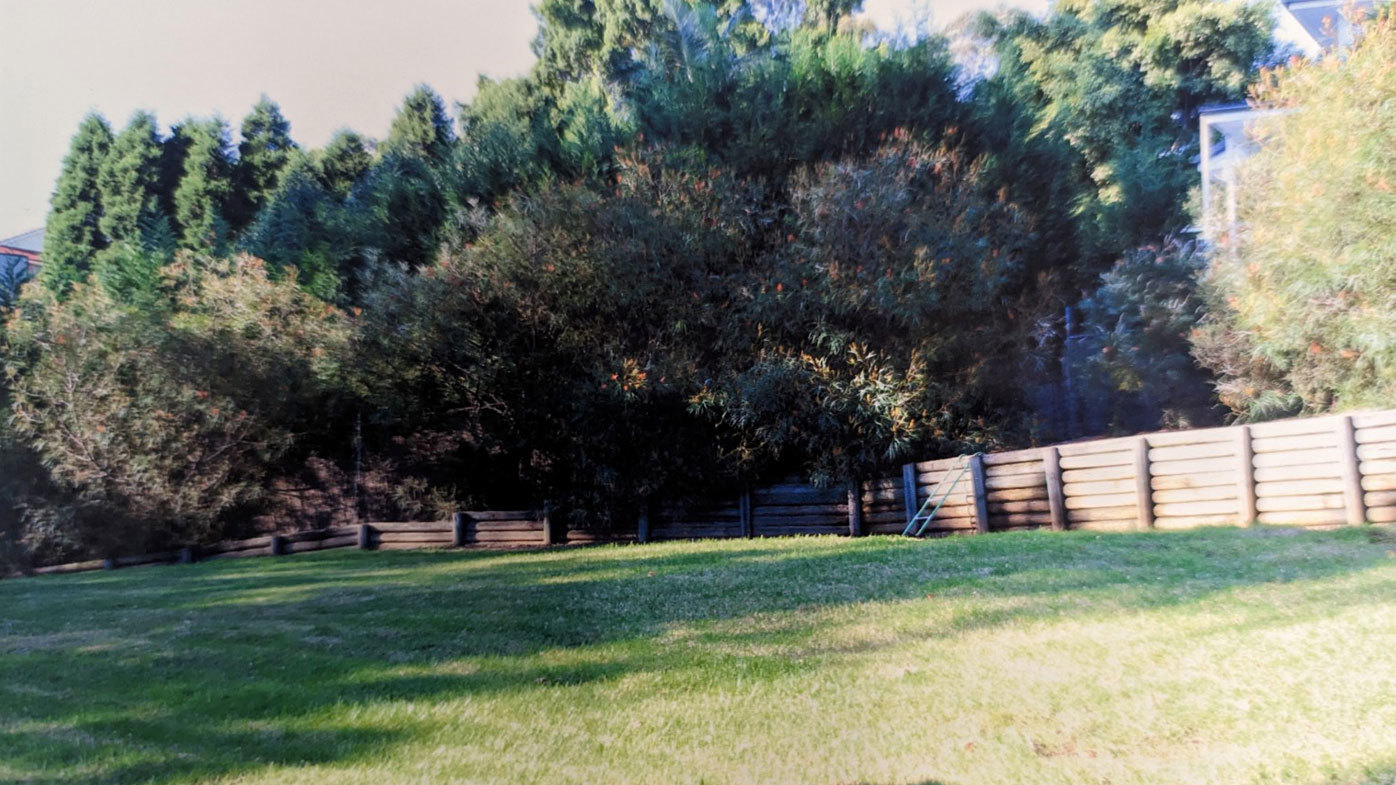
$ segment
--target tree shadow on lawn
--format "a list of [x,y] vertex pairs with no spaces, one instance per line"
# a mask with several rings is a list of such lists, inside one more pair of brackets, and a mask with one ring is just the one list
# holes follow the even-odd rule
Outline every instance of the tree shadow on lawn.
[[[1384,561],[1385,549],[1360,531],[1275,537],[1266,532],[1230,531],[1145,534],[1022,534],[921,543],[891,538],[731,542],[695,553],[684,546],[622,547],[525,553],[440,552],[333,553],[5,582],[0,591],[0,745],[10,766],[39,783],[186,782],[276,765],[353,764],[430,734],[431,723],[366,721],[355,707],[574,688],[659,671],[669,684],[718,679],[726,668],[750,678],[799,671],[800,658],[762,654],[762,648],[780,644],[817,655],[850,653],[1035,619],[1127,613],[1194,603],[1238,587],[1310,581],[1363,571]],[[926,599],[927,595],[968,603],[951,614],[870,642],[822,643],[822,621],[789,611]],[[1396,576],[1360,598],[1334,586],[1306,586],[1306,597],[1327,608],[1396,599]],[[678,631],[712,645],[701,655],[656,640]],[[760,620],[731,630],[722,621]],[[1294,623],[1288,610],[1275,623]]]

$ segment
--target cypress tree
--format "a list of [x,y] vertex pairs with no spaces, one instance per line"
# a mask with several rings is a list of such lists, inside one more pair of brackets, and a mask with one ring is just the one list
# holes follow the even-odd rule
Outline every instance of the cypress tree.
[[231,190],[233,164],[229,148],[229,132],[226,124],[220,117],[207,120],[189,122],[182,127],[188,138],[188,149],[185,157],[182,176],[174,193],[175,215],[180,230],[181,242],[186,248],[199,249],[217,248],[227,237],[224,213]]
[[169,136],[162,141],[160,154],[158,191],[159,205],[162,213],[172,219],[176,214],[174,195],[182,178],[190,144],[186,121],[171,126]]
[[106,245],[101,230],[102,213],[99,173],[112,145],[112,133],[107,121],[93,112],[83,119],[71,143],[52,197],[46,228],[41,279],[45,286],[60,292],[86,275],[94,255]]
[[250,223],[275,191],[292,152],[298,147],[290,136],[290,124],[282,114],[278,105],[263,95],[243,121],[236,168],[234,197],[230,209],[230,221],[239,228]]
[[318,160],[319,179],[326,189],[341,199],[346,198],[360,179],[366,174],[372,165],[372,158],[362,137],[354,131],[348,130],[338,131],[321,153]]
[[158,198],[161,150],[155,118],[148,112],[138,111],[131,119],[127,126],[113,141],[110,152],[100,168],[98,181],[103,211],[100,227],[108,242],[139,241],[142,221],[152,221],[159,212]]
[[425,160],[439,166],[449,158],[455,139],[451,122],[446,113],[442,100],[429,86],[419,85],[407,96],[392,123],[388,137],[383,146],[383,152]]

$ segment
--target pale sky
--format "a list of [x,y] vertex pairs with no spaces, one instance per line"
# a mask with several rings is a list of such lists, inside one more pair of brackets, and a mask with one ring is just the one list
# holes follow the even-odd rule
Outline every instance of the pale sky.
[[[0,0],[0,30],[6,40],[0,66],[0,239],[42,225],[52,188],[72,133],[87,110],[100,111],[118,130],[136,109],[152,110],[163,128],[188,116],[222,115],[235,128],[263,92],[279,103],[299,144],[321,147],[338,128],[349,127],[379,139],[385,134],[397,104],[416,83],[429,83],[450,103],[471,98],[479,74],[504,77],[525,73],[532,60],[529,44],[537,28],[527,0],[158,0]],[[1009,5],[1042,12],[1048,0],[866,0],[865,11],[884,26],[928,7],[936,24],[946,23],[971,10]]]

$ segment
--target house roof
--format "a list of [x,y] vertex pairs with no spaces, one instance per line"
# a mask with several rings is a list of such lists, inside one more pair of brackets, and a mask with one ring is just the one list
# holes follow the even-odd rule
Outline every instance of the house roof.
[[11,237],[0,239],[0,254],[23,256],[31,261],[38,261],[42,251],[44,236],[44,228],[38,228]]

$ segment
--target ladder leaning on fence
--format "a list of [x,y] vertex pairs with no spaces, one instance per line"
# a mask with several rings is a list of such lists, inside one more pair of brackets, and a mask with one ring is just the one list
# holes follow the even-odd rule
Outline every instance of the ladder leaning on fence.
[[980,453],[961,455],[958,461],[950,466],[945,472],[916,512],[909,520],[903,534],[918,537],[922,536],[955,487],[968,469],[971,457]]

